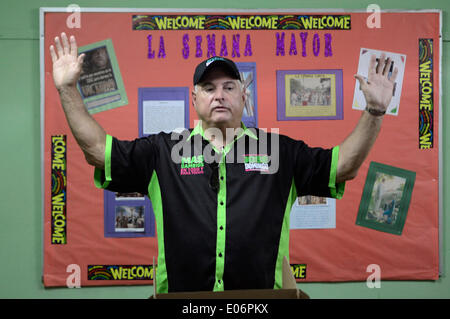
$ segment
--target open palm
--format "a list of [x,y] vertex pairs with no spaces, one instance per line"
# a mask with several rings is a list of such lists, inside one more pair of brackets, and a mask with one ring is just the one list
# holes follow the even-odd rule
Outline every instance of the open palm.
[[53,64],[53,77],[55,85],[58,89],[67,86],[74,86],[77,82],[81,72],[84,57],[84,53],[78,56],[76,40],[74,36],[70,36],[70,43],[65,33],[61,33],[61,40],[56,36],[55,41],[56,51],[54,45],[50,46],[50,51]]
[[385,112],[392,98],[395,82],[398,72],[397,68],[394,69],[391,76],[389,78],[389,72],[393,61],[389,57],[386,61],[386,55],[382,53],[378,63],[375,55],[371,56],[369,64],[368,77],[367,82],[362,75],[354,75],[359,80],[361,89],[362,90],[366,100],[367,106],[381,112]]

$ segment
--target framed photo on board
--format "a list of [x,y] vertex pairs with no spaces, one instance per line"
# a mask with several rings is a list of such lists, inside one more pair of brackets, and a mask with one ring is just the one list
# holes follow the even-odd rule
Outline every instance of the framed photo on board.
[[97,42],[79,48],[79,54],[84,53],[85,55],[82,69],[78,83],[78,87],[88,111],[92,114],[129,104],[128,100],[122,79],[119,67],[111,39],[106,40]]
[[138,128],[140,137],[147,136],[151,134],[157,134],[161,132],[171,133],[170,132],[189,127],[189,91],[188,87],[142,87],[138,89]]
[[414,185],[416,174],[415,172],[375,162],[371,162],[363,192],[356,223],[358,225],[393,234],[401,235],[405,223]]
[[279,121],[298,120],[339,120],[343,118],[343,99],[342,70],[289,70],[287,71],[277,71],[277,108],[278,106],[277,116]]
[[151,237],[155,236],[155,220],[151,201],[144,194],[138,193],[120,193],[104,190],[104,237],[130,238],[137,237]]

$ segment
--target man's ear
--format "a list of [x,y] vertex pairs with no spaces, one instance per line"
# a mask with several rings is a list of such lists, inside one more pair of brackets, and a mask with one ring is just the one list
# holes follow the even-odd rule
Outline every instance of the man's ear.
[[191,93],[193,105],[195,109],[197,109],[196,106],[196,95],[195,88],[194,88]]

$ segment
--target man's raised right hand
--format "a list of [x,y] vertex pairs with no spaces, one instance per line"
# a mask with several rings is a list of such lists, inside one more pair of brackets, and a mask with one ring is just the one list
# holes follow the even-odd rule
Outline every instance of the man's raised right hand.
[[65,33],[61,33],[61,41],[59,37],[55,37],[55,46],[51,45],[50,47],[50,51],[53,64],[53,77],[56,88],[59,90],[65,87],[75,87],[80,75],[85,54],[78,55],[76,41],[74,36],[70,36],[70,43]]

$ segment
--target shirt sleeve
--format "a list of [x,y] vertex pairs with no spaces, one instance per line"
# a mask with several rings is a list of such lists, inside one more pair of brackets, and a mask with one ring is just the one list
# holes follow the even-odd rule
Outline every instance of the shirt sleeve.
[[155,166],[158,150],[155,141],[155,136],[139,138],[132,141],[121,141],[107,134],[105,153],[105,165],[104,170],[96,168],[94,172],[94,183],[96,187],[117,192],[139,192],[144,194],[148,194],[148,185]]
[[342,198],[345,188],[345,182],[336,184],[337,167],[339,152],[339,145],[331,149],[316,148],[312,148],[301,141],[296,141],[294,157],[295,157],[294,178],[298,196],[311,195],[323,197]]
[[345,189],[345,182],[337,183],[336,182],[337,171],[339,154],[339,146],[335,146],[332,150],[332,157],[330,171],[330,175],[329,184],[330,194],[332,198],[341,199],[343,196]]

